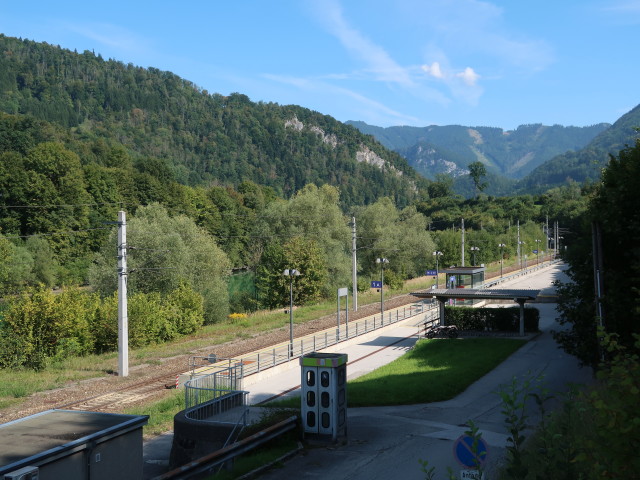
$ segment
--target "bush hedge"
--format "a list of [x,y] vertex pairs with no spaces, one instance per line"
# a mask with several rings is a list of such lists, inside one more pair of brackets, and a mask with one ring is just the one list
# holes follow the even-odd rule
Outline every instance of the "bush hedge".
[[[0,368],[14,368],[22,366],[38,370],[44,368],[49,360],[117,350],[118,337],[118,312],[116,295],[104,298],[94,293],[83,292],[76,288],[67,289],[59,294],[54,294],[49,288],[40,287],[27,289],[20,295],[6,300],[6,309],[0,325]],[[203,297],[188,286],[183,284],[167,295],[136,293],[130,295],[128,305],[129,333],[129,346],[133,348],[166,341],[195,332],[204,324]]]
[[[492,331],[519,332],[520,307],[498,308],[445,307],[446,311],[445,316],[449,325],[456,325],[460,330],[479,331]],[[539,331],[539,313],[538,308],[524,308],[524,322],[525,332],[535,332]]]

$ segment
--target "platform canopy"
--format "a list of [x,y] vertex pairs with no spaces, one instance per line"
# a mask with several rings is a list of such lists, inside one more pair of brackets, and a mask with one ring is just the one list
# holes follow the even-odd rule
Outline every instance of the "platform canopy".
[[495,300],[512,300],[520,305],[520,319],[519,332],[521,336],[524,336],[524,304],[528,301],[534,301],[540,292],[540,290],[530,289],[477,289],[455,288],[453,289],[434,289],[411,293],[411,295],[420,298],[436,298],[440,304],[440,325],[445,325],[445,302],[450,299]]
[[468,299],[507,300],[512,299],[517,302],[521,301],[531,301],[535,300],[540,292],[540,290],[530,289],[477,289],[456,288],[452,289],[434,289],[411,293],[411,295],[419,298]]

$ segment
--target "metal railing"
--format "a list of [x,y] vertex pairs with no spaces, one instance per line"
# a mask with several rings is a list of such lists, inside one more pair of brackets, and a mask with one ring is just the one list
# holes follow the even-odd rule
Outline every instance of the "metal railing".
[[[431,327],[439,321],[439,312],[436,304],[423,301],[386,312],[382,315],[370,317],[341,324],[334,329],[327,329],[321,332],[296,339],[292,345],[288,343],[281,344],[270,349],[252,353],[239,358],[219,358],[214,355],[190,357],[189,364],[192,379],[185,383],[185,401],[187,418],[204,419],[238,406],[245,405],[247,393],[239,389],[241,380],[245,377],[290,361],[309,353],[325,349],[331,346],[412,317],[419,317],[414,326]],[[480,288],[487,288],[542,268],[556,262],[545,262],[538,265],[487,282]]]
[[[238,379],[251,375],[290,361],[306,354],[324,349],[342,342],[424,313],[429,316],[434,315],[434,305],[419,302],[414,304],[386,312],[384,314],[344,323],[334,329],[330,328],[318,333],[295,339],[292,345],[288,343],[281,344],[269,349],[251,353],[245,356],[234,358],[218,358],[216,363],[211,365],[208,361],[209,357],[191,357],[190,362],[191,373],[192,377],[214,375],[234,369]],[[425,319],[421,318],[416,322],[416,326],[422,323]]]
[[185,382],[185,417],[192,419],[203,420],[237,407],[246,405],[246,398],[248,393],[239,389],[241,377],[238,375],[240,371],[237,366],[224,368],[207,375],[197,377]]

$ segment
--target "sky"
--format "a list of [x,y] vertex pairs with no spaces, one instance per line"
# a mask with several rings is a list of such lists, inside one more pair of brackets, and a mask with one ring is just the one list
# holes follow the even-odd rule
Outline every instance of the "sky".
[[187,2],[156,0],[66,1],[34,0],[0,2],[0,34],[43,42],[80,52],[92,51],[106,59],[169,71],[212,93],[227,95],[237,91],[255,101],[300,105],[343,121],[354,120],[382,127],[444,125],[489,126],[512,130],[523,124],[586,126],[604,122],[612,123],[640,103],[640,0],[543,0],[531,1],[425,0],[194,0]]

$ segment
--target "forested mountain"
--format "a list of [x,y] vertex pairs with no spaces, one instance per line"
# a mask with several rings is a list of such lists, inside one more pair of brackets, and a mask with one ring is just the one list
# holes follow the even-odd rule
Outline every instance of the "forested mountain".
[[512,131],[489,127],[443,126],[414,127],[402,126],[384,128],[372,126],[362,122],[346,122],[364,133],[372,135],[388,148],[401,154],[420,174],[432,179],[439,173],[446,173],[456,177],[466,175],[468,164],[479,161],[486,165],[488,172],[512,179],[521,178],[543,163],[557,155],[580,149],[586,145],[610,125],[603,123],[587,127],[544,126],[540,124],[523,125]]
[[572,181],[580,183],[599,181],[602,170],[608,163],[611,155],[615,155],[622,149],[635,143],[638,134],[635,128],[640,127],[640,104],[619,119],[609,128],[599,134],[584,148],[575,152],[568,152],[553,158],[538,167],[519,182],[517,190],[522,192],[533,193],[539,193],[556,186]]
[[389,151],[368,136],[328,116],[300,107],[250,101],[244,94],[225,95],[212,94],[169,72],[104,59],[92,52],[77,53],[44,43],[16,39],[0,35],[0,111],[11,114],[29,115],[67,128],[72,138],[124,145],[136,159],[135,165],[143,170],[163,168],[165,177],[186,185],[204,185],[213,183],[235,187],[245,180],[273,188],[278,194],[288,197],[310,183],[339,186],[343,205],[368,204],[384,196],[392,197],[400,207],[409,204],[425,182],[400,155]]

